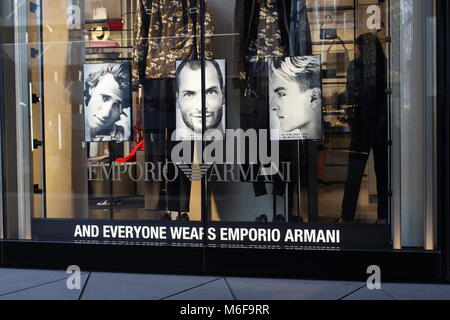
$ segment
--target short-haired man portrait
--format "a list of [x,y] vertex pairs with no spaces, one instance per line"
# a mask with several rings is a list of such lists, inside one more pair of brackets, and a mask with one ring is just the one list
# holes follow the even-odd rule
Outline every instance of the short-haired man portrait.
[[85,65],[84,101],[85,103],[85,140],[88,142],[121,142],[130,140],[131,134],[131,106],[130,79],[131,69],[129,63],[113,63],[109,64],[91,64]]
[[321,67],[320,56],[302,56],[300,57],[291,57],[272,59],[269,63],[269,80],[272,140],[317,140],[322,138],[322,101],[321,78]]
[[[201,61],[178,61],[177,66],[176,78],[177,82],[177,92],[176,96],[177,104],[177,129],[176,140],[202,140],[202,102],[201,65]],[[206,107],[205,128],[206,134],[212,133],[216,137],[219,132],[223,134],[225,130],[225,81],[224,76],[225,64],[225,60],[206,60],[205,65],[205,109]]]

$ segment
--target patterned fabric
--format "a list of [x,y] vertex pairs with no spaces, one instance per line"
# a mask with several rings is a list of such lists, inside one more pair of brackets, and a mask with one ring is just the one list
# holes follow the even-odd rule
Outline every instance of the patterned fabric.
[[[263,0],[237,0],[235,3],[234,24],[235,26],[234,31],[239,35],[234,37],[233,42],[233,56],[231,66],[231,72],[230,76],[235,79],[245,80],[248,72],[248,62],[252,61],[264,61],[269,57],[279,57],[279,54],[264,54],[263,52],[259,58],[256,54],[258,50],[257,46],[262,43],[265,47],[265,41],[258,40],[258,29],[265,29],[262,33],[265,38],[272,39],[272,34],[271,29],[275,31],[276,34],[281,35],[281,39],[276,40],[283,47],[282,51],[287,51],[284,47],[288,48],[289,38],[289,27],[291,4],[291,0],[273,0],[269,1]],[[261,18],[261,7],[265,7],[266,17],[266,21]],[[262,26],[269,24],[269,29]],[[249,48],[254,52],[249,55]],[[274,15],[277,10],[278,14]],[[274,28],[270,28],[271,24]]]
[[283,40],[281,29],[282,22],[280,18],[281,17],[278,0],[260,0],[258,19],[255,20],[256,25],[252,27],[257,30],[256,37],[251,41],[247,58],[248,62],[262,62],[267,61],[268,58],[281,57],[286,56],[286,46]]
[[[133,56],[133,82],[136,87],[144,79],[154,79],[175,78],[177,60],[193,60],[200,59],[200,1],[192,0],[138,0],[136,15],[136,38]],[[205,17],[205,57],[210,60],[213,56],[211,49],[211,36],[215,30],[210,13],[207,9]],[[196,11],[194,8],[196,2]]]

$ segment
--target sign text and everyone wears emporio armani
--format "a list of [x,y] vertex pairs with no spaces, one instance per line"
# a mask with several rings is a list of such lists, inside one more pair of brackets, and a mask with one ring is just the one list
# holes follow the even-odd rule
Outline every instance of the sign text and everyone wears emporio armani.
[[175,241],[180,240],[184,241],[201,240],[206,236],[207,240],[212,241],[241,243],[246,242],[269,243],[300,244],[304,243],[321,244],[340,244],[340,230],[330,230],[299,228],[288,228],[284,230],[278,228],[244,227],[237,228],[225,227],[210,227],[205,230],[203,227],[183,226],[141,226],[119,225],[109,225],[107,224],[100,226],[93,224],[86,225],[76,224],[74,232],[74,239],[95,239],[99,238],[103,239],[126,240],[158,240]]

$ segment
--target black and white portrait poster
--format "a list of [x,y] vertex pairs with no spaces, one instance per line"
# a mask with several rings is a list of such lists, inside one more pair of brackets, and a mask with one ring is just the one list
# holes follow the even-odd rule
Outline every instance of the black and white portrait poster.
[[128,61],[123,63],[95,64],[86,64],[84,67],[84,108],[85,142],[118,142],[129,141],[131,136],[131,65]]
[[321,66],[321,60],[319,55],[313,56],[305,56],[278,58],[271,59],[269,62],[269,97],[271,136],[271,140],[317,140],[322,139],[323,132],[322,119]]
[[[176,134],[175,138],[177,141],[186,140],[202,140],[202,110],[201,61],[177,61],[177,66],[176,79],[177,83],[176,94],[177,105],[176,112]],[[205,65],[205,99],[206,117],[205,140],[222,139],[224,135],[226,126],[225,120],[226,116],[226,82],[225,80],[226,60],[206,60]]]

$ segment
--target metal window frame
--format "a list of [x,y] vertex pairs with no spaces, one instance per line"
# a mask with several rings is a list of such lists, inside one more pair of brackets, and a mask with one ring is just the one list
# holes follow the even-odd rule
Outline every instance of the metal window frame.
[[437,98],[437,92],[436,85],[437,81],[436,54],[436,1],[423,1],[425,15],[424,17],[425,37],[424,41],[425,43],[423,55],[425,59],[424,66],[425,83],[424,84],[424,105],[426,106],[424,111],[425,129],[425,171],[425,184],[424,225],[424,250],[433,250],[437,248],[436,224],[437,220],[437,199],[436,195],[437,185],[437,174],[436,167],[437,161],[436,157],[437,151]]
[[442,278],[450,282],[450,218],[448,213],[450,212],[450,107],[450,33],[449,29],[450,17],[450,3],[446,0],[439,0],[436,2],[437,34],[436,44],[437,62],[437,78],[436,82],[437,96],[437,167],[437,210],[438,214],[437,219],[437,228],[436,232],[438,241],[439,248],[442,253],[441,266]]
[[[4,89],[3,76],[1,76],[0,79],[0,142],[0,240],[5,238],[4,231],[5,218],[4,213],[4,203],[3,205],[4,197],[4,178],[3,159],[4,151],[3,147],[4,131],[4,99],[2,98],[4,95]],[[0,25],[0,44],[4,43],[3,42],[3,21],[4,23],[3,14],[4,12],[3,7],[3,3],[0,6],[0,17],[2,17],[2,22]],[[0,50],[0,75],[5,75],[4,74],[4,66],[3,68],[4,60],[4,56],[3,45],[1,45]]]
[[30,105],[28,79],[28,43],[26,26],[27,16],[27,2],[20,0],[14,0],[14,41],[14,55],[16,84],[15,91],[16,113],[16,131],[17,153],[17,182],[18,204],[18,233],[19,239],[31,239],[31,223],[32,201],[30,167],[31,152],[30,115]]
[[[412,75],[422,75],[422,82],[409,83],[411,88],[415,86],[416,90],[420,90],[420,101],[414,103],[422,108],[411,113],[410,119],[408,112],[404,110],[403,101],[404,94],[402,81],[403,77],[408,78],[407,73],[401,72],[409,63],[398,56],[391,61],[391,70],[400,77],[398,84],[391,81],[393,93],[391,100],[392,132],[392,140],[393,146],[391,156],[392,172],[391,176],[393,195],[391,206],[392,220],[393,249],[401,249],[412,245],[428,250],[434,250],[438,248],[437,241],[437,164],[437,122],[437,99],[436,86],[437,82],[436,53],[436,35],[438,28],[436,21],[436,5],[438,0],[415,3],[415,8],[421,11],[412,11],[411,16],[414,21],[414,37],[419,37],[422,45],[419,50],[416,38],[409,49],[416,50],[414,58],[421,58],[421,62]],[[406,151],[412,154],[417,153],[409,142],[403,148],[402,143],[407,138],[406,133],[412,128],[412,124],[419,121],[419,115],[421,121],[418,129],[420,133],[418,137],[422,154],[416,160],[420,165],[420,169],[413,173],[419,176],[414,182],[421,181],[418,187],[409,189],[408,176],[412,167],[405,165],[405,161],[412,161],[402,152]],[[404,192],[408,192],[407,196],[417,195],[418,205],[411,214],[403,199]],[[390,19],[402,19],[401,0],[392,1],[393,5]],[[392,50],[401,55],[405,43],[401,41],[393,44]],[[397,29],[397,36],[402,36],[402,29]],[[395,25],[395,22],[391,21],[391,25]],[[420,26],[420,31],[416,30]]]

